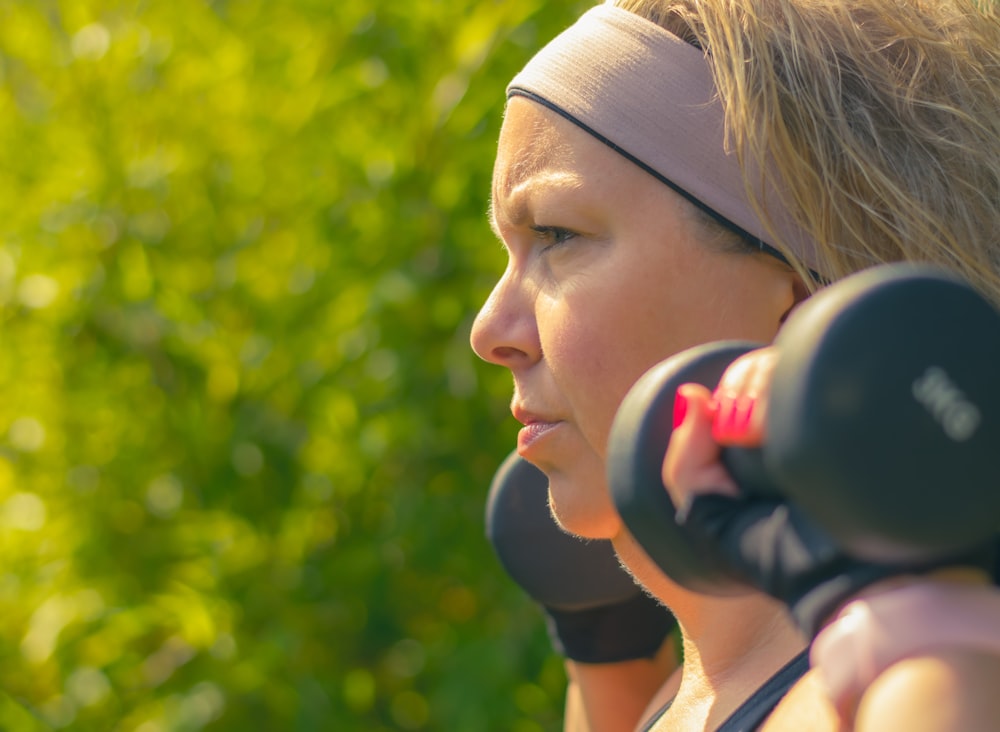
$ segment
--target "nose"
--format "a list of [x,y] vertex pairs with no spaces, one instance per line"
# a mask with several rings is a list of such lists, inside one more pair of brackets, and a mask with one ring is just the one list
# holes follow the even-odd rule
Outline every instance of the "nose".
[[510,264],[492,291],[475,319],[470,336],[471,345],[476,354],[485,361],[515,370],[535,363],[542,356],[534,310],[534,299],[529,285]]

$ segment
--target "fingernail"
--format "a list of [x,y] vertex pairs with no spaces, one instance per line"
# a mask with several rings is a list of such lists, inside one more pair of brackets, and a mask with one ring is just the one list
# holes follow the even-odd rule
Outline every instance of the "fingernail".
[[713,436],[718,442],[737,440],[745,436],[749,428],[756,400],[749,397],[726,397],[718,396],[719,410],[713,423]]
[[718,442],[726,439],[732,429],[733,423],[735,416],[735,400],[731,397],[720,394],[717,391],[713,398],[717,406],[712,425],[712,434],[714,439]]
[[733,437],[737,438],[741,438],[745,436],[749,428],[756,401],[756,399],[749,397],[742,397],[737,401],[736,414],[734,418],[733,431]]
[[673,413],[673,428],[675,429],[683,422],[687,412],[688,404],[688,399],[680,393],[680,389],[675,393]]

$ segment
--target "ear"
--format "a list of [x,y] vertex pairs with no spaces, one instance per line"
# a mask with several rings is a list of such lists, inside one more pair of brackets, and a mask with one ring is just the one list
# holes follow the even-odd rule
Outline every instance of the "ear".
[[793,271],[789,271],[788,275],[791,279],[790,284],[790,298],[789,305],[781,317],[779,322],[783,324],[795,309],[811,295],[810,289],[800,275]]

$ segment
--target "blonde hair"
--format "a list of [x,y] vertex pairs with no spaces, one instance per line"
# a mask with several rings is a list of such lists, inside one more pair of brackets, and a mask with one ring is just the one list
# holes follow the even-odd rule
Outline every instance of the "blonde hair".
[[[875,264],[903,260],[937,263],[958,272],[1000,306],[1000,22],[996,0],[614,0],[613,4],[651,20],[706,50],[725,111],[728,134],[745,170],[774,170],[799,222],[818,242],[820,272],[832,280]],[[783,241],[772,241],[801,272],[805,269]],[[765,222],[767,201],[753,200]]]

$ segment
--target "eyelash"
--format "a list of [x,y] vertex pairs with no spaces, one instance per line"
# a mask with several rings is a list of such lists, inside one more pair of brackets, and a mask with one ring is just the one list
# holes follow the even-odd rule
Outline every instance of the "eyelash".
[[548,242],[542,249],[543,252],[552,250],[564,244],[575,237],[575,233],[567,229],[558,226],[538,225],[531,226],[531,228],[538,238],[544,241]]

